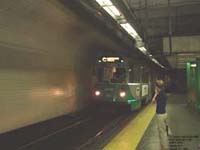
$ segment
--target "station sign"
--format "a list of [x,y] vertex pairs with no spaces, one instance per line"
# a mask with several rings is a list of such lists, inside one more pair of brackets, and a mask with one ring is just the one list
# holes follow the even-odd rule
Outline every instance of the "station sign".
[[115,62],[120,60],[120,58],[118,57],[102,57],[102,62]]

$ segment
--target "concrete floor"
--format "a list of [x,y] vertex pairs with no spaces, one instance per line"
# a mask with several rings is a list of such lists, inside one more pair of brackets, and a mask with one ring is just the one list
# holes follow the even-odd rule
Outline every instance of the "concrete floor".
[[[179,95],[171,94],[169,95],[168,96],[168,103],[167,108],[169,125],[170,125],[172,131],[172,135],[170,136],[169,137],[170,146],[170,150],[200,150],[200,114],[196,112],[191,112],[187,107],[186,103],[187,97],[184,95]],[[138,146],[137,150],[160,150],[160,147],[158,134],[156,122],[156,117],[154,117],[151,122],[140,143]]]

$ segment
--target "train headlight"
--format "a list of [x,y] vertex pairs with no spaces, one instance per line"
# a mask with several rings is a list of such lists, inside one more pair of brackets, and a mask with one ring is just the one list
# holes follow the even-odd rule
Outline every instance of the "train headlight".
[[100,96],[101,94],[102,93],[98,90],[95,91],[95,96]]
[[125,97],[126,96],[126,92],[125,91],[121,91],[119,94],[121,98]]

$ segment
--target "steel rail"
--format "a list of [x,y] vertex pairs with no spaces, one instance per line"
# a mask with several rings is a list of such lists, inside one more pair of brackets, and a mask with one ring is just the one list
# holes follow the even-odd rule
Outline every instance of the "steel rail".
[[75,127],[88,121],[92,119],[90,118],[86,118],[88,119],[83,119],[77,122],[67,126],[58,130],[56,130],[56,131],[45,136],[43,136],[35,140],[31,141],[31,142],[21,146],[14,150],[23,150],[23,149],[33,145],[44,140],[48,138],[64,131],[71,128]]

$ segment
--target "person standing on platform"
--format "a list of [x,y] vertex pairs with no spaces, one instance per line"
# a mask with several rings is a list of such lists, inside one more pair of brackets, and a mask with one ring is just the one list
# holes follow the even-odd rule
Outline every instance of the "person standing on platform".
[[165,84],[163,80],[157,80],[156,83],[155,89],[155,93],[152,99],[152,103],[156,103],[156,113],[157,121],[159,136],[160,140],[161,150],[169,150],[168,133],[167,115],[166,110],[167,98],[165,92]]

